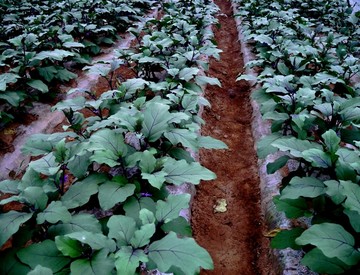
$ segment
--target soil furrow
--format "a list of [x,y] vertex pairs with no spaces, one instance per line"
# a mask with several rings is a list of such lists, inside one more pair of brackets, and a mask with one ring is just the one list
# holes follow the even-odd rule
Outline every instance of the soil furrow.
[[[218,78],[223,87],[207,87],[206,97],[212,105],[211,109],[205,108],[203,115],[206,124],[202,129],[202,135],[210,135],[223,141],[229,146],[229,150],[204,150],[200,152],[201,164],[217,173],[217,179],[211,182],[203,182],[197,190],[192,209],[192,223],[195,237],[198,243],[209,251],[214,261],[215,267],[214,271],[205,271],[201,274],[238,274],[242,275],[253,274],[273,274],[269,259],[269,248],[268,241],[263,235],[264,227],[261,214],[260,203],[260,192],[256,154],[251,130],[252,110],[249,97],[250,93],[249,88],[245,82],[236,82],[236,78],[244,67],[241,51],[230,1],[214,1],[221,9],[219,16],[221,28],[214,28],[215,37],[219,47],[223,51],[220,61],[211,60],[209,75]],[[219,199],[226,199],[226,212],[218,212],[213,208],[217,203]]]

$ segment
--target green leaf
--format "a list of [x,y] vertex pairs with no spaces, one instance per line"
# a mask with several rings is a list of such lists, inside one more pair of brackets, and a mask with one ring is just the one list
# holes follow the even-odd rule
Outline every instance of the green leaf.
[[136,78],[132,79],[129,79],[122,83],[122,86],[125,87],[126,92],[132,94],[141,89],[144,89],[145,86],[148,82],[140,78]]
[[95,151],[93,155],[90,157],[90,161],[93,161],[98,163],[99,164],[105,164],[111,167],[114,167],[119,165],[120,164],[119,160],[119,156],[115,155],[112,151],[108,150],[97,150],[99,151]]
[[345,209],[344,212],[348,217],[351,225],[355,231],[359,233],[360,231],[360,215],[357,211],[353,211],[348,209]]
[[196,76],[195,81],[198,85],[207,85],[207,84],[212,85],[216,85],[220,87],[221,87],[221,85],[220,81],[216,78],[204,76]]
[[142,197],[139,199],[137,199],[133,197],[132,197],[126,201],[123,208],[124,208],[126,215],[127,216],[132,218],[139,224],[145,224],[140,220],[140,215],[143,210],[147,210],[152,212],[153,213],[157,212],[156,211],[156,204],[152,198],[146,197]]
[[118,246],[125,246],[129,245],[132,238],[133,237],[136,230],[136,223],[134,219],[133,218],[121,215],[112,215],[107,224],[108,229],[109,227],[109,235],[108,233],[109,238],[114,238],[117,242]]
[[323,183],[327,186],[326,193],[326,194],[330,196],[331,200],[337,205],[341,203],[345,200],[346,196],[344,195],[343,194],[343,185],[340,184],[340,182],[333,180],[328,180],[330,181],[326,181]]
[[309,149],[313,150],[318,149],[318,150],[322,150],[321,146],[320,145],[316,143],[312,143],[307,140],[301,140],[294,137],[287,138],[285,137],[283,138],[279,138],[275,140],[271,143],[271,145],[277,148],[281,151],[285,152],[290,150],[290,154],[295,157],[302,157],[302,152]]
[[143,173],[151,173],[154,171],[156,164],[156,159],[153,154],[153,153],[149,152],[151,151],[145,150],[146,151],[142,152],[140,162],[139,164],[140,168]]
[[55,243],[58,249],[64,256],[68,256],[72,258],[76,258],[82,255],[83,251],[83,248],[80,242],[71,238],[67,236],[56,236],[55,239]]
[[191,237],[192,235],[192,230],[190,225],[188,221],[183,217],[178,217],[162,225],[161,228],[163,231],[167,233],[172,231],[181,236],[186,237]]
[[37,69],[40,75],[48,82],[52,81],[55,76],[56,75],[58,71],[57,70],[54,66],[48,66],[46,67],[38,67]]
[[322,137],[324,140],[324,142],[329,152],[334,153],[339,149],[339,144],[341,140],[337,135],[335,131],[330,129],[322,135]]
[[40,80],[31,80],[27,82],[27,86],[28,85],[33,88],[37,90],[38,90],[43,93],[47,93],[49,91],[48,87],[45,83]]
[[156,223],[155,222],[155,218],[154,213],[149,210],[145,208],[139,211],[139,217],[143,225],[148,224]]
[[101,233],[101,226],[98,220],[93,215],[81,213],[82,214],[77,214],[73,215],[71,221],[70,221],[66,223],[62,223],[55,225],[51,226],[49,229],[49,233],[51,236],[64,235],[69,234],[75,232],[83,231],[87,231],[95,233]]
[[59,171],[60,167],[59,163],[56,162],[55,157],[53,153],[50,153],[35,161],[30,162],[29,167],[30,168],[36,171],[45,175],[50,176],[54,175]]
[[228,147],[225,143],[220,140],[213,138],[209,136],[201,136],[199,137],[198,138],[198,146],[202,148],[209,149],[228,149]]
[[272,135],[267,135],[261,138],[259,142],[257,144],[257,153],[259,158],[262,159],[266,158],[269,155],[279,150],[271,144],[280,138],[282,137],[278,134],[270,134]]
[[81,206],[85,204],[89,201],[90,197],[98,192],[98,184],[105,182],[108,178],[104,175],[100,174],[92,174],[81,181],[74,183],[62,197],[61,200],[65,206],[69,209],[75,208]]
[[37,215],[37,223],[40,224],[44,223],[46,221],[54,224],[60,221],[66,223],[71,221],[71,215],[67,208],[63,205],[61,201],[52,201],[45,210]]
[[289,184],[281,191],[281,195],[280,199],[296,199],[300,197],[313,198],[317,197],[325,193],[325,187],[324,183],[316,178],[312,177],[305,177],[301,178],[299,177],[296,177],[292,178]]
[[27,97],[26,93],[22,91],[6,91],[2,93],[0,93],[0,99],[2,99],[6,101],[11,105],[14,107],[18,107],[22,101],[26,99]]
[[324,255],[329,258],[336,257],[343,262],[348,265],[354,265],[359,262],[360,258],[360,252],[354,247],[355,243],[354,237],[348,232],[339,224],[325,223],[317,224],[312,226],[304,232],[301,236],[296,239],[296,243],[300,245],[304,245],[311,244],[319,248]]
[[156,212],[155,216],[158,221],[161,222],[167,222],[179,217],[179,214],[182,209],[186,209],[189,208],[190,198],[191,198],[190,194],[183,194],[179,195],[170,195],[168,196],[166,201],[160,201],[162,200],[157,201]]
[[291,218],[298,218],[306,215],[310,212],[307,211],[308,207],[305,199],[303,198],[299,198],[295,200],[287,199],[280,200],[280,196],[274,196],[273,200],[275,204],[278,211],[282,211],[285,212],[286,217]]
[[154,234],[156,230],[155,224],[153,223],[149,223],[141,226],[141,228],[135,231],[134,234],[134,235],[130,241],[131,244],[133,248],[138,248],[143,247],[149,244],[150,243],[150,239]]
[[343,202],[343,206],[348,209],[360,213],[360,186],[349,181],[341,181],[340,183],[343,188],[340,189],[341,194],[345,196],[346,196],[346,200]]
[[74,73],[69,71],[69,70],[62,68],[63,69],[58,69],[57,73],[55,77],[57,79],[58,79],[63,82],[67,82],[71,80],[71,79],[75,79],[79,76],[78,75]]
[[204,269],[213,269],[213,263],[209,254],[206,250],[201,247],[191,238],[178,238],[174,232],[170,232],[167,236],[160,240],[154,242],[149,246],[148,253],[149,258],[156,264],[158,269],[162,272],[167,272],[173,265],[179,268],[186,274],[195,274],[199,271],[201,266]]
[[58,272],[70,263],[70,259],[62,255],[60,251],[58,250],[54,241],[46,240],[40,243],[33,244],[25,248],[20,250],[17,255],[22,262],[28,265],[33,269],[35,269],[37,265],[41,265],[44,267],[50,268],[54,273]]
[[319,273],[324,274],[342,274],[351,267],[349,267],[349,266],[335,257],[331,258],[325,256],[320,249],[316,248],[315,248],[308,252],[307,252],[301,261],[302,264],[308,267],[312,270]]
[[188,67],[180,70],[179,74],[179,78],[188,82],[189,81],[194,78],[194,76],[198,74],[199,70],[198,68],[194,67]]
[[46,267],[40,266],[42,265],[37,265],[34,270],[30,271],[32,272],[27,273],[27,275],[53,275],[53,274],[52,270]]
[[194,184],[199,184],[200,180],[212,180],[216,178],[215,174],[206,168],[202,167],[199,163],[195,162],[189,164],[184,160],[175,161],[174,159],[168,158],[164,165],[163,171],[167,173],[166,180],[168,182],[176,185],[180,185],[186,182]]
[[46,208],[48,200],[48,197],[43,190],[43,188],[30,186],[30,187],[25,188],[21,195],[28,203],[32,204],[35,208],[36,209],[43,210]]
[[0,182],[0,192],[8,194],[18,194],[19,192],[18,188],[19,182],[20,181],[14,180],[4,180]]
[[112,252],[114,252],[116,247],[115,242],[102,234],[103,233],[96,233],[85,231],[80,232],[79,230],[79,232],[75,232],[65,235],[67,237],[80,242],[88,245],[94,250],[100,250],[104,248],[106,248]]
[[114,258],[109,256],[108,255],[108,250],[106,249],[102,249],[102,250],[94,252],[91,258],[92,259],[80,259],[75,261],[71,263],[70,270],[71,268],[71,274],[82,274],[91,275],[108,274],[112,274],[112,272],[114,268]]
[[11,211],[6,213],[0,214],[0,247],[15,233],[17,232],[22,224],[31,218],[33,214],[31,213],[23,213],[15,211]]
[[287,163],[290,158],[289,156],[285,155],[280,157],[273,162],[272,163],[268,163],[266,169],[267,167],[267,172],[268,174],[272,174],[279,170],[280,169],[287,164]]
[[103,183],[99,188],[99,192],[98,196],[100,205],[103,210],[107,210],[112,208],[113,207],[118,203],[123,202],[130,196],[134,194],[135,189],[135,185],[133,184],[126,184],[125,186],[121,185],[117,182],[111,181],[110,181]]
[[187,129],[179,129],[175,128],[168,131],[163,135],[174,145],[177,146],[179,143],[185,147],[189,148],[195,151],[196,150],[198,149],[198,143],[197,139],[198,135],[192,131]]
[[149,183],[154,187],[158,189],[162,189],[160,188],[162,187],[164,182],[166,181],[166,175],[168,174],[162,171],[160,171],[150,174],[146,173],[142,173],[141,175],[143,179],[148,180]]
[[144,112],[144,119],[142,125],[142,131],[146,138],[147,137],[150,142],[153,142],[159,139],[162,135],[169,127],[167,123],[170,119],[169,106],[159,103],[153,103],[147,104],[147,108]]
[[34,56],[30,61],[38,60],[49,59],[54,60],[61,61],[65,58],[70,56],[74,56],[76,54],[69,51],[62,50],[58,49],[56,49],[52,51],[43,51]]
[[115,263],[117,274],[126,275],[131,275],[136,274],[136,269],[139,267],[140,263],[144,263],[148,261],[148,258],[144,251],[139,249],[137,250],[133,250],[133,248],[129,246],[124,246],[120,248],[120,249],[115,255],[116,260]]
[[20,77],[19,75],[11,73],[4,73],[0,74],[0,91],[6,91],[7,87],[7,84],[12,83],[16,83],[17,81]]
[[301,249],[301,248],[297,243],[296,245],[295,239],[301,235],[304,231],[305,229],[297,227],[289,230],[281,230],[271,241],[271,246],[272,248],[281,249],[291,248],[297,250]]
[[70,41],[72,42],[67,42],[63,43],[62,47],[63,46],[65,48],[82,48],[86,47],[81,43],[77,42]]
[[268,45],[272,45],[273,43],[272,39],[267,35],[263,34],[259,35],[254,35],[253,39],[256,41],[260,42],[261,43],[267,44]]
[[76,111],[81,110],[84,108],[86,101],[86,100],[84,97],[80,96],[79,97],[66,99],[59,102],[53,107],[52,106],[52,110],[60,110],[58,111],[69,110]]
[[20,248],[11,248],[6,250],[6,253],[2,253],[2,255],[0,258],[0,274],[18,275],[19,274],[28,274],[31,270],[29,266],[25,264],[20,261],[16,254],[19,249]]
[[309,149],[302,152],[302,154],[304,159],[312,163],[313,166],[316,167],[325,168],[332,167],[332,163],[331,156],[325,152],[321,149]]
[[127,152],[127,147],[124,141],[123,134],[110,129],[101,129],[92,135],[90,139],[89,139],[91,143],[91,150],[94,151],[101,150],[113,153],[116,157],[125,156]]

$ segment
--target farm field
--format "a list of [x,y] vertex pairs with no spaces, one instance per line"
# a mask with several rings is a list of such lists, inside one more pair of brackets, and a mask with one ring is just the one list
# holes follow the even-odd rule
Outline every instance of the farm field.
[[16,1],[4,0],[0,6],[0,136],[0,274],[176,274],[356,274],[360,272],[359,218],[360,180],[359,126],[360,120],[360,13],[355,1],[315,1],[201,0],[134,0],[80,0]]

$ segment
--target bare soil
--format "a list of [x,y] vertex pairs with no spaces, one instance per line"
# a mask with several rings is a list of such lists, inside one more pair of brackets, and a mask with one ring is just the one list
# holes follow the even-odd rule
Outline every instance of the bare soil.
[[[237,75],[243,72],[243,60],[236,27],[230,1],[216,0],[215,3],[222,9],[218,17],[221,25],[220,29],[214,28],[215,36],[219,48],[223,50],[220,61],[211,60],[209,75],[219,78],[222,88],[216,86],[208,87],[205,95],[212,105],[211,109],[205,108],[203,115],[206,124],[202,129],[202,135],[210,135],[225,142],[228,146],[229,150],[204,150],[200,152],[200,160],[202,164],[217,174],[217,179],[210,182],[204,182],[198,187],[192,208],[192,223],[194,236],[198,243],[209,251],[214,261],[215,269],[211,271],[202,271],[202,274],[209,274],[244,275],[257,274],[270,275],[275,273],[270,260],[269,240],[263,236],[265,229],[260,207],[260,193],[257,161],[251,129],[252,109],[249,97],[251,92],[246,82],[236,82]],[[215,208],[221,199],[226,200],[226,212],[220,212]]]

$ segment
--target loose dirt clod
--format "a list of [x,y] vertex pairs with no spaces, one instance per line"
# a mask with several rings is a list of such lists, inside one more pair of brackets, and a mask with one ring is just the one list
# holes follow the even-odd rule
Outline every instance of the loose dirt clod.
[[[214,29],[219,48],[223,50],[220,61],[212,60],[210,64],[210,75],[219,79],[223,87],[207,87],[206,96],[212,106],[211,110],[205,108],[203,116],[207,124],[202,128],[202,133],[222,140],[229,146],[229,150],[200,151],[200,159],[202,164],[216,173],[218,178],[211,182],[205,182],[198,188],[192,208],[192,223],[195,237],[198,243],[207,249],[213,258],[215,266],[214,271],[203,271],[202,274],[237,274],[241,275],[256,274],[270,275],[276,274],[269,258],[269,240],[263,236],[264,228],[260,206],[260,193],[256,153],[254,149],[254,143],[251,131],[252,110],[249,97],[250,93],[247,84],[243,82],[236,82],[236,78],[243,69],[243,61],[240,46],[237,40],[238,35],[233,17],[230,1],[216,1],[216,4],[220,6],[222,15],[219,16],[221,29]],[[212,208],[217,205],[218,198],[223,198],[228,205],[226,211],[219,213]]]

